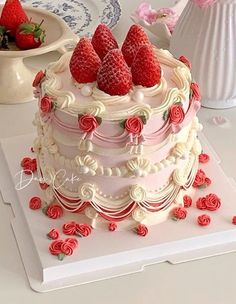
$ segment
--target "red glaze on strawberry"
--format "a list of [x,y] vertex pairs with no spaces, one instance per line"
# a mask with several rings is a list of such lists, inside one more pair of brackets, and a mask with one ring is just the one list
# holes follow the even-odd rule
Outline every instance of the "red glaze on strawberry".
[[34,49],[40,47],[43,42],[44,42],[45,36],[45,32],[41,27],[43,21],[39,24],[32,22],[24,23],[20,25],[17,29],[16,34],[16,46],[22,50]]
[[7,0],[2,10],[2,13],[0,19],[0,25],[5,27],[8,31],[10,31],[11,36],[14,36],[17,29],[19,25],[23,23],[28,22],[28,18],[26,14],[23,9],[19,0]]
[[102,60],[109,51],[113,49],[117,49],[118,48],[118,44],[111,31],[105,24],[100,24],[97,28],[93,36],[92,40],[92,44],[94,48],[94,49],[100,58]]
[[132,76],[129,67],[128,67],[120,50],[116,49],[110,51],[105,57],[101,66],[98,72],[97,79],[97,84],[99,89],[106,93],[110,95],[126,95],[132,87]]
[[160,83],[161,77],[161,69],[160,64],[155,54],[151,45],[145,45],[140,48],[133,62],[131,69],[133,79],[133,83],[136,85],[141,85],[145,87],[151,87],[155,85]]
[[140,47],[144,45],[149,45],[150,43],[148,36],[146,34],[141,26],[137,25],[132,25],[130,29],[122,46],[122,52],[126,61],[129,67],[130,66],[131,66],[136,55]]
[[92,45],[90,40],[87,38],[81,38],[75,49],[71,58],[70,65],[70,70],[73,77],[78,83],[88,83],[96,81],[97,75],[98,70],[101,64],[101,61],[99,57],[95,51]]

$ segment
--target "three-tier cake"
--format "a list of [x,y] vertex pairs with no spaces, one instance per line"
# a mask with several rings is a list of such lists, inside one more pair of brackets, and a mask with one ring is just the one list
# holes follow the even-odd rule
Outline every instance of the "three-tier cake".
[[39,134],[34,143],[34,150],[37,154],[38,173],[44,179],[44,197],[47,204],[56,202],[69,212],[85,213],[93,227],[106,227],[110,223],[116,223],[119,229],[132,228],[141,223],[147,226],[157,224],[171,216],[173,208],[183,205],[183,196],[192,196],[193,190],[192,185],[198,169],[198,158],[201,151],[201,145],[196,134],[201,128],[196,115],[200,107],[200,96],[197,84],[193,83],[190,71],[190,65],[186,58],[175,59],[168,51],[159,49],[152,46],[142,28],[136,25],[131,27],[120,50],[113,34],[103,25],[99,25],[92,39],[82,38],[73,53],[64,54],[58,62],[50,64],[45,72],[38,72],[34,84],[39,102],[39,110],[34,121]]

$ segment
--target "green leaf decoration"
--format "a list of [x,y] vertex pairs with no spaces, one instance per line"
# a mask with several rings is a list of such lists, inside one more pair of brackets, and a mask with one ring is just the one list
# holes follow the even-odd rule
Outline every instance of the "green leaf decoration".
[[183,103],[179,101],[180,102],[176,102],[175,105],[179,105],[179,106],[183,107]]
[[141,115],[140,117],[144,125],[146,125],[147,121],[147,119],[145,115]]
[[62,261],[65,257],[65,254],[64,253],[60,253],[59,255],[58,253],[58,260]]
[[125,126],[126,120],[124,120],[119,123],[121,124],[119,124],[121,128],[125,129]]
[[100,117],[95,117],[99,125],[101,125],[102,121],[102,118]]
[[168,118],[169,113],[167,109],[163,114],[163,119],[165,122]]
[[78,114],[78,122],[83,115],[82,114]]
[[55,102],[53,102],[52,107],[52,111],[55,111],[57,108],[57,103]]
[[42,212],[46,215],[48,208],[48,206],[46,206],[42,208]]

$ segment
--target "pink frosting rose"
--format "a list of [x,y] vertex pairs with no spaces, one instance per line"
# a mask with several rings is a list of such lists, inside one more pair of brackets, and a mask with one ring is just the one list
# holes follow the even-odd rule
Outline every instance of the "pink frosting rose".
[[90,235],[92,231],[92,229],[90,225],[86,224],[77,224],[76,227],[76,234],[82,237],[86,237]]
[[197,101],[200,101],[201,99],[201,95],[199,87],[197,83],[191,83],[190,89],[191,89],[192,94],[192,98]]
[[201,210],[206,210],[207,209],[206,206],[206,198],[204,197],[200,197],[196,202],[196,207]]
[[49,247],[49,250],[52,255],[58,255],[62,253],[61,249],[62,243],[63,245],[63,240],[56,240],[52,242]]
[[148,230],[147,226],[146,226],[143,224],[139,224],[137,228],[136,227],[136,231],[139,236],[143,236],[144,237],[148,234]]
[[46,95],[41,99],[40,104],[40,110],[44,113],[50,113],[53,107],[53,101],[51,97]]
[[63,210],[61,206],[57,205],[53,204],[55,205],[50,205],[47,209],[46,214],[49,218],[53,219],[57,219],[61,217],[63,214]]
[[193,187],[197,187],[201,186],[205,184],[206,175],[204,171],[200,169],[197,172],[193,185]]
[[42,80],[45,76],[45,74],[42,70],[40,71],[36,74],[36,75],[32,85],[33,87],[37,88],[40,84]]
[[48,238],[54,240],[58,239],[59,237],[59,231],[56,229],[51,229],[47,235]]
[[61,252],[66,255],[69,256],[71,256],[72,255],[74,251],[74,247],[73,246],[70,242],[66,242],[64,241],[61,246]]
[[38,197],[32,197],[30,200],[29,204],[29,208],[33,210],[36,210],[41,208],[42,202],[40,198]]
[[208,226],[211,222],[211,217],[208,215],[205,214],[198,216],[197,221],[200,226]]
[[117,224],[114,222],[110,222],[112,223],[109,223],[108,227],[109,231],[114,232],[117,228]]
[[210,211],[214,211],[218,210],[221,206],[221,201],[219,197],[215,194],[211,193],[212,194],[208,194],[205,199],[206,199],[205,203],[206,205],[206,209]]
[[208,154],[202,153],[199,155],[199,162],[204,164],[208,162],[209,162],[210,158],[210,156]]
[[91,132],[95,130],[99,125],[97,120],[94,116],[89,114],[84,114],[86,115],[82,115],[79,119],[79,127],[82,131],[87,132]]
[[69,235],[75,235],[76,231],[76,224],[77,226],[76,222],[72,221],[72,222],[65,223],[62,228],[64,234]]
[[233,216],[232,220],[232,224],[235,225],[236,225],[236,216]]
[[182,55],[182,56],[179,57],[179,61],[181,61],[183,63],[190,69],[192,68],[192,65],[188,58]]
[[175,104],[170,107],[169,117],[171,122],[171,123],[175,124],[179,124],[183,122],[185,115],[183,109],[183,107],[179,105]]
[[140,134],[142,132],[143,128],[143,122],[141,118],[137,116],[133,116],[135,117],[131,117],[126,120],[125,124],[125,128],[129,133],[136,134]]
[[184,220],[187,216],[187,210],[185,208],[181,207],[177,207],[173,209],[173,217],[176,219],[180,220]]
[[184,207],[187,208],[191,207],[192,203],[192,198],[190,196],[186,195],[183,197]]
[[65,240],[66,243],[70,243],[70,244],[74,250],[78,245],[78,240],[74,238],[68,238],[66,239]]

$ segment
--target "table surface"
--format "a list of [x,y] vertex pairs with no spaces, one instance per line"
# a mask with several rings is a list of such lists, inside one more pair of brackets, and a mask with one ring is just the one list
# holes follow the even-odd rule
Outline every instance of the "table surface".
[[[0,303],[8,304],[20,302],[25,304],[30,303],[67,303],[77,301],[81,303],[122,303],[137,304],[152,303],[167,304],[172,303],[176,304],[183,303],[224,304],[233,303],[235,292],[235,283],[232,268],[236,261],[236,253],[175,265],[164,263],[150,266],[140,273],[81,286],[56,291],[44,294],[35,293],[30,289],[9,220],[13,215],[10,207],[0,203]],[[224,110],[216,110],[202,109],[199,116],[204,126],[204,132],[212,145],[222,159],[222,166],[227,175],[236,179],[235,146],[236,109]],[[0,105],[0,138],[4,138],[33,132],[32,120],[36,109],[36,102],[12,106]],[[131,22],[129,16],[134,10],[140,1],[133,0],[131,1],[121,0],[123,16],[119,24],[114,31],[119,40],[122,40]],[[28,63],[36,67],[42,68],[49,62],[57,60],[59,54],[55,52],[46,55],[29,59]],[[223,127],[217,126],[212,123],[212,118],[218,116],[225,117],[229,122]],[[174,0],[153,0],[149,1],[155,7],[161,7],[173,4]]]

